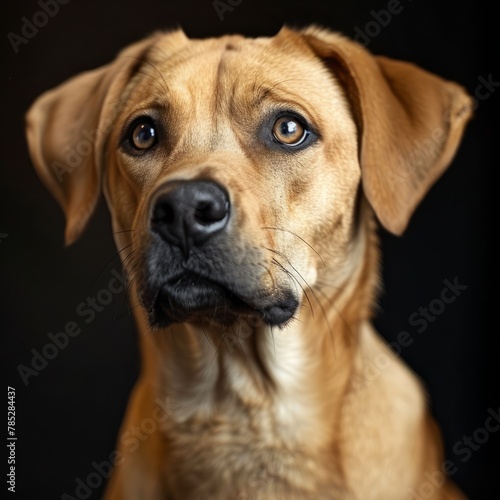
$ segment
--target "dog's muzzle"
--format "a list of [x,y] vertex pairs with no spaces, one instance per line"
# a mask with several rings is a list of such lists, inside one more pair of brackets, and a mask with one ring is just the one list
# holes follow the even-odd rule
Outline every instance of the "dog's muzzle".
[[282,325],[293,317],[299,303],[293,290],[283,287],[264,286],[261,279],[263,272],[262,257],[257,247],[250,247],[241,242],[241,237],[233,220],[230,198],[225,188],[212,180],[168,181],[154,196],[150,205],[149,226],[151,241],[146,249],[145,272],[143,279],[139,279],[139,294],[152,326],[161,327],[174,323],[198,320],[207,320],[229,325],[240,317],[257,318],[268,325]]

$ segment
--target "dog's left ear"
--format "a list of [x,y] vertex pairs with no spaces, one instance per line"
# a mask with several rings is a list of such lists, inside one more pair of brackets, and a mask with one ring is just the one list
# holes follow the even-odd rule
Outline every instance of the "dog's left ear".
[[111,130],[118,104],[123,97],[122,93],[136,68],[140,67],[147,51],[153,44],[158,35],[154,35],[123,50],[114,61],[107,65],[77,76],[40,96],[31,107],[27,115],[27,136],[31,157],[39,176],[60,205],[66,216],[65,242],[69,245],[80,236],[94,209],[100,194],[104,144]]
[[[457,149],[465,126],[472,113],[472,100],[460,86],[452,82],[446,81],[411,64],[382,57],[373,56],[360,45],[340,35],[313,27],[302,31],[299,35],[340,81],[344,87],[360,132],[360,161],[364,193],[382,224],[391,232],[399,235],[404,231],[415,208],[429,189],[449,165]],[[293,32],[285,28],[283,35],[288,36]]]

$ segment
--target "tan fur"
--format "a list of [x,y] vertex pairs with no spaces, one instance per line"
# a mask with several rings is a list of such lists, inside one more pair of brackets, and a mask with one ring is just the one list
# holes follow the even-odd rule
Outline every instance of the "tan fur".
[[[132,303],[140,333],[143,368],[123,424],[122,435],[139,426],[161,408],[168,407],[167,418],[132,452],[122,438],[118,446],[123,455],[108,485],[106,500],[213,499],[406,499],[426,480],[425,471],[439,471],[443,459],[439,435],[428,413],[421,384],[375,333],[369,322],[378,282],[378,249],[374,213],[387,229],[400,235],[421,198],[451,161],[470,113],[471,101],[461,88],[409,64],[373,56],[358,45],[338,35],[314,27],[300,32],[284,28],[275,38],[249,39],[237,36],[191,41],[181,32],[159,33],[124,50],[113,63],[75,78],[40,97],[28,113],[28,138],[33,161],[41,177],[67,214],[66,243],[74,243],[86,225],[102,187],[112,214],[116,244],[121,253],[132,284]],[[240,268],[259,282],[260,289],[271,295],[287,285],[296,291],[301,303],[292,321],[273,329],[253,315],[244,315],[225,328],[206,318],[150,332],[144,310],[136,305],[143,282],[146,250],[151,241],[149,222],[150,202],[169,180],[212,178],[229,191],[232,207],[230,258],[238,258]],[[292,155],[270,150],[259,139],[257,128],[266,112],[277,106],[291,108],[315,125],[321,136],[315,144]],[[146,111],[158,117],[167,137],[155,154],[137,158],[125,154],[119,144],[130,117]],[[67,151],[86,140],[84,132],[93,134],[92,147],[76,167],[64,169]],[[463,498],[449,480],[428,499]],[[367,377],[368,369],[383,359],[383,368]]]

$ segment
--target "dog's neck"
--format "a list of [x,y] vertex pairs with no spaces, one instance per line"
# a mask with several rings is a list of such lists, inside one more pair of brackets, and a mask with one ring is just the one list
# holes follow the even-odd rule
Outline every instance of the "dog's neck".
[[303,435],[307,442],[300,444],[318,448],[335,432],[335,421],[351,375],[360,324],[369,317],[377,276],[374,260],[378,259],[377,245],[369,244],[368,238],[376,238],[375,225],[371,215],[364,211],[365,216],[353,241],[351,268],[344,270],[345,276],[325,291],[318,286],[308,290],[309,301],[305,301],[295,320],[281,329],[255,325],[245,319],[227,328],[216,327],[208,323],[174,325],[160,332],[150,331],[141,312],[137,315],[143,352],[143,376],[154,383],[158,397],[167,402],[171,413],[171,422],[179,424],[195,421],[208,423],[215,418],[232,418],[241,425],[241,413],[257,415],[261,425],[263,415],[272,416],[265,425],[275,426],[278,434],[282,432],[284,441],[295,442]]

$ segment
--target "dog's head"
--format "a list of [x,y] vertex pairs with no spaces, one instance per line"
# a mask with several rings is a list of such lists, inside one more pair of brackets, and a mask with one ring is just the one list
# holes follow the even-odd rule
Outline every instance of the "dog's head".
[[274,38],[249,39],[237,36],[191,41],[180,31],[153,36],[122,51],[113,63],[76,77],[40,97],[28,113],[28,137],[32,157],[39,174],[67,214],[66,243],[73,243],[83,231],[103,186],[120,248],[130,243],[134,253],[127,268],[137,277],[137,291],[153,325],[160,326],[175,322],[202,320],[230,323],[238,317],[255,317],[270,325],[283,325],[294,315],[307,287],[338,286],[340,277],[349,273],[359,223],[358,210],[361,198],[366,198],[383,226],[397,235],[403,232],[417,204],[453,158],[472,105],[462,88],[406,63],[373,56],[358,45],[338,35],[314,28],[298,31],[285,28]]

